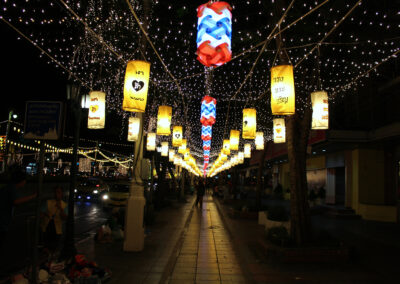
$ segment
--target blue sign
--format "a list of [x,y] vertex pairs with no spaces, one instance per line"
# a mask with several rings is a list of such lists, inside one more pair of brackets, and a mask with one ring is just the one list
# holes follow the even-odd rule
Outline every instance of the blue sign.
[[58,140],[61,126],[62,102],[40,101],[26,101],[26,106],[24,138],[29,139]]

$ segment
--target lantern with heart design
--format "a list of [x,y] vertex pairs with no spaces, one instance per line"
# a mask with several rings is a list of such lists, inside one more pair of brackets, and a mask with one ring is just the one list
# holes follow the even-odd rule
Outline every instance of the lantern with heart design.
[[125,75],[124,88],[124,98],[122,107],[124,111],[137,112],[144,112],[146,107],[147,100],[147,96],[149,84],[150,68],[150,63],[143,61],[137,60],[128,62]]
[[197,40],[197,59],[204,65],[208,67],[215,66],[219,66],[231,60],[231,45],[232,23],[232,15],[230,11],[233,8],[226,2],[211,2],[201,5],[197,8],[198,25]]
[[130,141],[137,141],[138,139],[140,127],[140,119],[137,117],[129,117],[128,130],[128,136],[127,140]]
[[89,107],[88,118],[88,129],[103,129],[105,125],[105,101],[106,95],[104,92],[98,91],[91,91],[89,94],[89,104],[88,109]]
[[290,115],[295,113],[295,91],[293,73],[293,65],[280,65],[271,68],[271,109],[273,115]]
[[273,119],[273,127],[274,139],[274,143],[285,143],[286,141],[286,137],[285,120],[282,118],[277,118]]
[[247,109],[243,109],[243,120],[242,135],[243,139],[255,139],[256,127],[256,109],[250,108],[245,108]]
[[171,124],[172,111],[172,107],[163,105],[165,106],[159,106],[158,110],[157,125],[157,135],[168,136],[171,134],[170,124]]
[[172,145],[173,147],[177,147],[181,146],[182,142],[183,135],[182,132],[182,126],[174,126],[173,128],[173,132]]

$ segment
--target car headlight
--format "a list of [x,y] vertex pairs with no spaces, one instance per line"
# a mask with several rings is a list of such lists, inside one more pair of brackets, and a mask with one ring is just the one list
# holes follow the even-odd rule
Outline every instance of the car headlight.
[[77,191],[77,189],[74,189],[75,194]]
[[106,194],[102,196],[103,200],[106,200],[110,197]]
[[94,194],[98,194],[98,190],[94,190],[93,192]]

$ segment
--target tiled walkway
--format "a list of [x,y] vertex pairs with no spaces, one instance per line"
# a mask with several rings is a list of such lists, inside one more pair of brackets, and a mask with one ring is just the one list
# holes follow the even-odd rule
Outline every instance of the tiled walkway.
[[231,241],[228,233],[225,228],[215,204],[211,197],[205,196],[202,208],[195,208],[184,238],[168,283],[247,283],[240,267],[236,256],[233,250]]

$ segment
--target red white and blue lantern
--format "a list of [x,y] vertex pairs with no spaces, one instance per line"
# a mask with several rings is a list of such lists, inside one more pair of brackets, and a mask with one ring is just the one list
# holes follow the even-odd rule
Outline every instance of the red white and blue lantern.
[[219,66],[230,61],[232,56],[231,47],[232,21],[231,6],[226,2],[208,2],[208,3],[201,5],[197,8],[198,23],[197,42],[197,58],[204,66],[211,67]]
[[211,146],[212,130],[212,126],[216,120],[216,100],[211,97],[206,95],[202,100],[201,105],[201,114],[200,121],[202,125],[202,130],[201,137],[203,141],[203,145],[204,155],[203,153],[204,161],[203,172],[206,176],[206,170],[208,166]]

